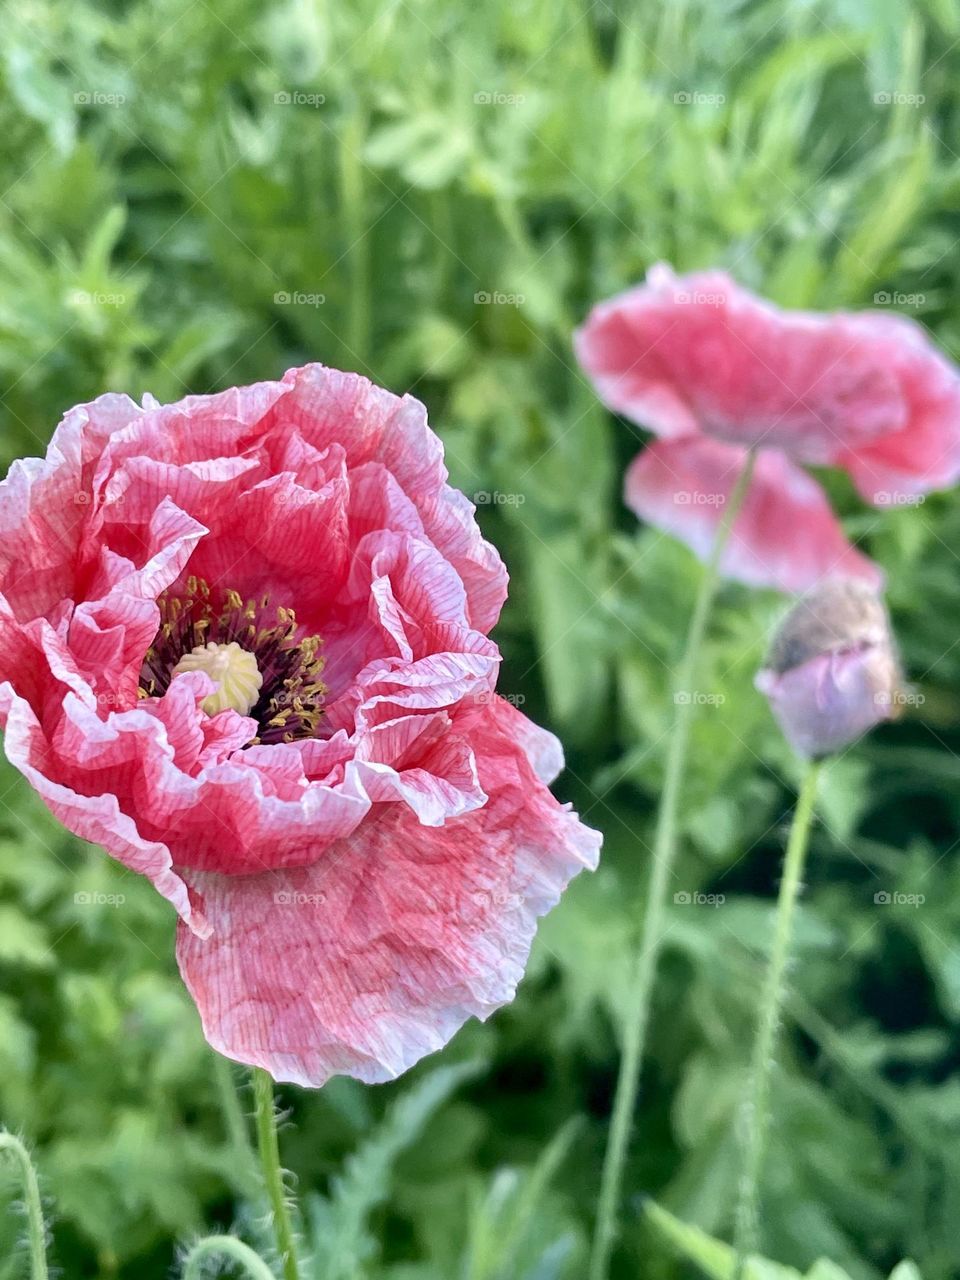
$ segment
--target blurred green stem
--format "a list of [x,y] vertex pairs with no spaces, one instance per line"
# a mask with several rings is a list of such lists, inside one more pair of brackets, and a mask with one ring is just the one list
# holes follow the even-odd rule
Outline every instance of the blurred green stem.
[[820,762],[811,762],[808,766],[799,797],[790,833],[778,898],[774,940],[760,1003],[747,1101],[744,1111],[744,1159],[739,1189],[735,1234],[734,1280],[743,1280],[747,1256],[758,1251],[758,1193],[764,1156],[771,1079],[778,1031],[785,994],[785,978],[789,957],[795,908],[801,884],[815,804],[820,770]]
[[590,1263],[590,1280],[606,1280],[616,1230],[622,1180],[632,1120],[636,1107],[652,994],[663,933],[663,905],[675,858],[677,819],[694,705],[694,686],[699,668],[701,647],[720,580],[720,565],[733,525],[749,489],[757,452],[751,449],[725,506],[694,605],[683,654],[674,678],[674,722],[669,744],[655,835],[652,871],[647,896],[633,988],[635,1002],[625,1022],[621,1062],[601,1183],[597,1223]]
[[3,1131],[0,1135],[0,1155],[8,1151],[19,1166],[27,1215],[29,1251],[31,1265],[30,1272],[31,1280],[48,1280],[48,1270],[46,1256],[45,1229],[38,1180],[27,1150],[23,1143],[12,1134]]
[[272,1077],[260,1067],[252,1069],[257,1134],[261,1165],[266,1190],[270,1205],[272,1221],[284,1280],[299,1280],[299,1271],[290,1211],[287,1203],[280,1160]]
[[247,1122],[235,1083],[233,1062],[218,1053],[214,1053],[216,1079],[229,1141],[237,1166],[236,1175],[245,1192],[252,1197],[260,1193],[261,1187],[256,1156],[252,1149]]
[[361,232],[360,228],[367,227],[369,219],[364,210],[364,167],[361,153],[365,144],[366,132],[366,114],[358,107],[350,117],[343,131],[339,152],[342,219],[342,234],[346,247],[344,251],[349,273],[348,316],[345,346],[351,362],[361,365],[359,372],[366,373],[370,349],[370,257],[369,230]]
[[252,1280],[275,1280],[273,1274],[260,1257],[242,1241],[232,1236],[211,1236],[198,1241],[191,1249],[186,1259],[183,1274],[183,1280],[199,1280],[212,1274],[206,1264],[211,1257],[219,1255],[236,1263],[243,1267]]

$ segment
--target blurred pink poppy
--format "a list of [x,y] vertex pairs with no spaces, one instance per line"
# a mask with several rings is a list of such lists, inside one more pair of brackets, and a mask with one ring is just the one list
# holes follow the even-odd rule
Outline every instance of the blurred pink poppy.
[[646,283],[597,306],[575,337],[577,356],[607,405],[661,437],[650,460],[641,457],[627,478],[626,501],[641,518],[673,532],[702,555],[722,516],[723,503],[751,447],[763,449],[755,481],[758,493],[737,520],[722,569],[732,578],[791,591],[802,590],[831,575],[856,576],[877,586],[880,570],[849,545],[821,489],[796,464],[832,465],[846,470],[865,499],[879,506],[902,504],[925,492],[953,484],[960,475],[960,375],[935,349],[920,326],[904,317],[873,312],[824,314],[784,311],[742,289],[724,272],[708,272],[679,277],[662,263],[651,269]]
[[312,365],[265,383],[163,406],[111,394],[68,412],[43,459],[16,462],[0,488],[0,713],[6,753],[65,825],[151,880],[181,913],[177,957],[211,1043],[224,1054],[308,1086],[343,1072],[371,1082],[393,1077],[445,1042],[468,1016],[484,1017],[513,996],[539,917],[579,869],[595,865],[600,840],[546,789],[563,764],[559,744],[495,693],[499,652],[488,636],[506,595],[506,572],[495,550],[481,538],[468,499],[448,486],[441,446],[417,400],[392,396],[361,377]]

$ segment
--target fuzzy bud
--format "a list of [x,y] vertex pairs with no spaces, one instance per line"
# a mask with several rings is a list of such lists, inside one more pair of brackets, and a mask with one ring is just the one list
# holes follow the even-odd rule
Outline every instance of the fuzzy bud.
[[895,718],[901,698],[902,674],[887,612],[880,595],[860,581],[838,579],[825,581],[797,602],[779,627],[765,665],[756,678],[756,687],[768,697],[774,715],[791,746],[804,757],[819,758],[841,750],[879,723]]

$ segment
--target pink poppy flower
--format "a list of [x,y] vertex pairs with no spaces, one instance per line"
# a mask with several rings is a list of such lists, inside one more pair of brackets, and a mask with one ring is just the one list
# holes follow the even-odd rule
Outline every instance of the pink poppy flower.
[[7,755],[67,827],[149,878],[179,911],[178,960],[211,1044],[229,1057],[267,1068],[276,1078],[317,1086],[336,1072],[375,1082],[395,1076],[444,1043],[469,1016],[484,1017],[514,995],[536,926],[576,871],[596,864],[599,839],[546,789],[563,764],[559,745],[495,693],[499,652],[488,636],[506,596],[506,573],[496,551],[480,537],[470,502],[447,485],[441,447],[418,401],[394,396],[359,377],[312,365],[265,383],[163,406],[109,394],[64,416],[45,458],[16,462],[0,488],[0,715]]
[[659,442],[636,462],[627,479],[626,500],[639,517],[670,531],[703,555],[722,516],[724,502],[752,446],[762,448],[752,494],[734,526],[723,569],[731,578],[790,591],[804,590],[829,575],[857,577],[877,587],[883,578],[878,568],[849,545],[823,491],[799,464],[832,465],[846,470],[865,499],[881,507],[954,483],[960,476],[960,375],[934,348],[919,325],[903,317],[872,312],[824,314],[784,311],[749,293],[720,271],[678,277],[663,263],[651,269],[645,284],[597,306],[574,339],[578,357],[606,405],[659,435]]

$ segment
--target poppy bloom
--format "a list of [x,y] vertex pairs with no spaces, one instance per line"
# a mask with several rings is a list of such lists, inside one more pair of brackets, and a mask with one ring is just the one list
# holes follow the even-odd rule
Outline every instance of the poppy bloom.
[[625,499],[639,517],[676,535],[703,556],[721,519],[724,505],[751,447],[762,451],[742,510],[735,523],[723,566],[729,578],[801,592],[827,576],[855,577],[879,586],[880,569],[849,544],[820,486],[803,468],[803,463],[844,468],[867,501],[885,507],[954,483],[960,475],[960,377],[913,320],[877,312],[823,314],[785,311],[747,292],[721,271],[678,277],[662,263],[651,270],[645,284],[597,306],[576,336],[577,356],[606,404],[660,437],[635,460],[626,477]]
[[837,579],[823,582],[794,606],[778,629],[765,666],[756,679],[757,688],[768,697],[774,715],[789,743],[802,756],[817,758],[842,750],[881,722],[895,718],[904,695],[900,664],[886,609],[880,597],[861,581]]
[[513,996],[536,925],[578,869],[595,865],[600,840],[546,789],[563,764],[559,744],[494,692],[500,654],[488,636],[506,596],[506,572],[495,550],[480,537],[470,502],[447,484],[441,446],[416,399],[395,397],[360,377],[312,365],[270,382],[163,406],[111,394],[68,412],[43,459],[16,462],[0,488],[0,707],[6,754],[65,825],[152,881],[179,911],[178,960],[211,1044],[229,1057],[264,1067],[277,1078],[315,1086],[337,1072],[374,1082],[395,1076],[444,1043],[468,1016],[484,1017]]

